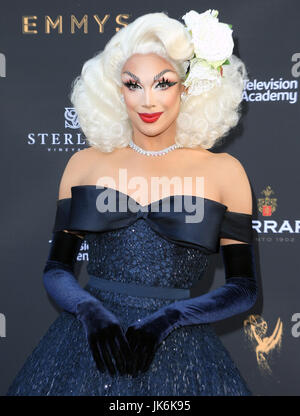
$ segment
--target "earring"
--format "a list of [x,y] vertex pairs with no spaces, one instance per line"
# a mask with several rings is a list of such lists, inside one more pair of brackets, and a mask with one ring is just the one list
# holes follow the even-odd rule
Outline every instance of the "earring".
[[120,98],[123,103],[124,103],[124,96],[125,95],[121,94]]
[[186,94],[187,93],[183,92],[181,94],[181,100],[184,100],[186,98]]

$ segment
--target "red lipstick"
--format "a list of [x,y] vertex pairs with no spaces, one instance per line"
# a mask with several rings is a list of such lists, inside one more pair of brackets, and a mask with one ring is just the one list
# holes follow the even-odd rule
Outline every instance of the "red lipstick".
[[158,112],[154,113],[138,113],[140,117],[144,122],[151,123],[156,121],[160,116],[163,112]]

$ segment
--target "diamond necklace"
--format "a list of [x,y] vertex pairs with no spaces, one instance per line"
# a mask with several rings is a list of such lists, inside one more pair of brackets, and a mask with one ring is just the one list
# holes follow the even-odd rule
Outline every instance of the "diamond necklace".
[[132,149],[141,154],[149,156],[161,156],[166,154],[171,151],[175,149],[185,147],[182,145],[174,144],[164,149],[157,151],[147,151],[143,149],[134,143],[132,139],[130,139],[129,145]]

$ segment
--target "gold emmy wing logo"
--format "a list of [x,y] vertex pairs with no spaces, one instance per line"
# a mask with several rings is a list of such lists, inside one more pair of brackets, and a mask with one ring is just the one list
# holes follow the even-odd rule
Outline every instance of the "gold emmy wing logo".
[[274,192],[269,185],[268,187],[267,185],[266,189],[261,192],[265,195],[265,198],[258,198],[258,208],[260,213],[264,216],[271,216],[274,211],[276,210],[277,206],[277,198],[270,198],[270,195],[275,193]]
[[273,373],[267,361],[271,352],[276,348],[280,351],[282,344],[283,324],[279,317],[273,332],[270,336],[267,336],[268,325],[266,321],[259,315],[251,315],[246,319],[244,321],[244,331],[247,337],[254,347],[255,349],[257,362],[260,369],[269,373]]

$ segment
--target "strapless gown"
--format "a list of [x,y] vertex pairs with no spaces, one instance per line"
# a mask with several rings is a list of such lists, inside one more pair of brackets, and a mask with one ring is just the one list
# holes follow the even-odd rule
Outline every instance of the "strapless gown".
[[[85,235],[89,256],[87,270],[91,278],[109,282],[110,286],[100,288],[88,282],[84,288],[96,297],[119,318],[125,331],[128,325],[174,300],[157,296],[139,296],[129,290],[119,291],[118,285],[135,284],[141,287],[175,288],[189,294],[192,286],[205,276],[210,254],[219,252],[221,236],[251,243],[252,216],[246,214],[228,211],[226,206],[216,201],[191,195],[191,201],[202,203],[204,215],[201,222],[189,223],[184,220],[185,210],[161,212],[161,207],[168,201],[172,208],[183,196],[178,195],[167,197],[147,206],[148,211],[100,212],[95,208],[98,195],[105,191],[115,197],[117,201],[124,199],[128,202],[135,202],[130,196],[108,187],[97,188],[93,185],[80,185],[72,188],[72,197],[58,200],[55,222],[52,231],[64,229],[80,231]],[[158,348],[148,371],[137,376],[100,373],[96,367],[81,324],[71,313],[63,311],[50,326],[15,377],[6,394],[12,396],[160,396],[168,395],[179,396],[248,396],[252,394],[230,355],[210,324],[193,325],[179,328],[170,333]],[[154,205],[160,209],[150,211]]]

